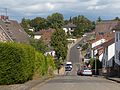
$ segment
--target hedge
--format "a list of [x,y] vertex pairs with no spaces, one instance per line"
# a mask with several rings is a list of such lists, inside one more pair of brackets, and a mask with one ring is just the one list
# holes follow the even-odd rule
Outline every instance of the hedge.
[[39,76],[49,75],[50,73],[50,75],[53,74],[53,70],[55,69],[54,59],[50,56],[47,56],[47,57],[42,54],[43,53],[36,52],[35,57],[36,57],[35,62],[35,73],[39,74]]
[[0,84],[9,84],[22,83],[31,79],[32,79],[32,78],[34,71],[34,63],[35,53],[35,49],[30,46],[21,44],[13,43],[0,43]]
[[50,74],[51,76],[53,73],[53,71],[55,67],[54,60],[52,57],[48,56],[47,57],[42,54],[42,53],[35,51],[35,49],[31,46],[22,44],[14,43],[6,42],[8,43],[0,43],[0,84],[12,84],[23,83],[29,80],[31,80],[36,73],[40,75],[38,76],[42,76]]

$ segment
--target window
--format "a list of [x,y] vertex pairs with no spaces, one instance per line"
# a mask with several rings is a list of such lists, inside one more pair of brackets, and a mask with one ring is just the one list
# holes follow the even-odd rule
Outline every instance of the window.
[[118,33],[116,33],[116,42],[118,42]]

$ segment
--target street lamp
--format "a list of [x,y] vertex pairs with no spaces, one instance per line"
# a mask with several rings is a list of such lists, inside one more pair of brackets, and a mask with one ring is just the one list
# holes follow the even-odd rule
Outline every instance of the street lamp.
[[94,57],[95,59],[95,76],[97,73],[97,65],[96,60],[96,56]]

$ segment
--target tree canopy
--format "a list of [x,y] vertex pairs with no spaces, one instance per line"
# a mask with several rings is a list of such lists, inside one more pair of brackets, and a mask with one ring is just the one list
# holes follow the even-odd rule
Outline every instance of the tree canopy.
[[64,18],[62,14],[58,13],[53,13],[53,14],[48,16],[47,19],[48,22],[48,26],[55,29],[56,28],[61,28],[63,26],[64,22]]
[[56,54],[59,60],[61,58],[64,60],[66,58],[67,54],[67,39],[66,35],[64,31],[60,29],[56,29],[56,30],[53,34],[51,40],[51,46],[53,46],[56,52]]

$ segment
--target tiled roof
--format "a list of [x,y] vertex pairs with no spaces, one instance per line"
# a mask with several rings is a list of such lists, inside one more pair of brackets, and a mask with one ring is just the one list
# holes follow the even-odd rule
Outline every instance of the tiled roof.
[[97,23],[95,30],[96,35],[98,35],[100,32],[107,33],[111,32],[113,28],[117,25],[119,21],[105,20],[107,21],[104,21]]
[[34,35],[41,35],[41,38],[44,42],[49,43],[51,41],[51,37],[53,33],[55,30],[50,28],[47,30],[41,30],[37,32],[34,33]]
[[113,29],[113,31],[116,30],[116,31],[120,31],[120,21]]
[[106,47],[114,43],[115,42],[115,38],[113,38],[108,41],[102,44],[103,47]]
[[[8,37],[14,41],[16,42],[23,43],[29,43],[29,39],[28,35],[23,29],[17,21],[11,20],[1,20],[0,18],[0,24],[2,28],[2,31],[3,29],[5,34],[6,32],[7,36]],[[9,41],[11,40],[6,39]]]

